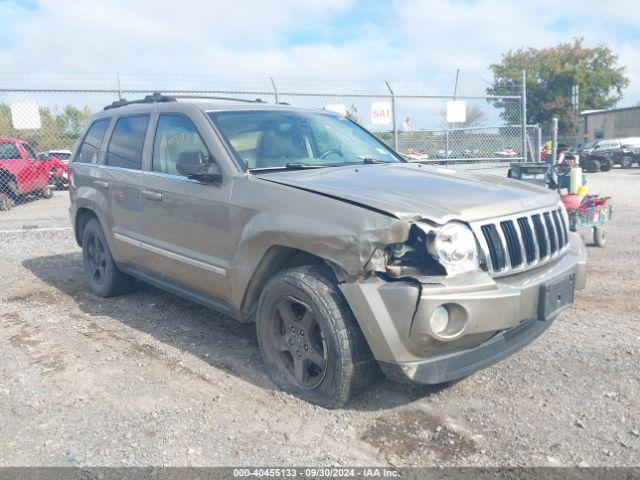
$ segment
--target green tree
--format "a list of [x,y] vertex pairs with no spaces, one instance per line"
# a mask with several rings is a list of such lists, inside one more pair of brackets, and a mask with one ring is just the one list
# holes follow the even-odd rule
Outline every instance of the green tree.
[[[548,125],[554,116],[559,118],[559,129],[561,134],[575,134],[579,127],[579,119],[572,105],[572,87],[576,84],[579,88],[579,100],[578,111],[590,109],[604,109],[613,107],[620,100],[622,92],[629,82],[624,67],[617,66],[618,58],[607,45],[600,45],[593,48],[585,48],[582,38],[577,38],[571,43],[564,43],[550,48],[538,49],[532,48],[513,51],[503,54],[501,63],[489,66],[494,76],[493,85],[486,90],[489,95],[497,95],[519,91],[521,86],[521,71],[525,70],[527,74],[527,122],[533,124]],[[494,99],[490,102],[502,110],[501,115],[506,122],[516,124],[520,123],[520,112],[513,107],[513,100]]]
[[87,107],[80,109],[73,106],[67,106],[61,114],[53,115],[47,107],[40,107],[41,129],[17,130],[13,128],[10,106],[0,103],[0,137],[16,138],[26,141],[37,151],[52,149],[71,149],[82,130],[91,117],[91,110]]

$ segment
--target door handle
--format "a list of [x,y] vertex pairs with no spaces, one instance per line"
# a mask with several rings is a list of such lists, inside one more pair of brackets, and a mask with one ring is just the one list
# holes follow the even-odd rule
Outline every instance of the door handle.
[[163,194],[155,191],[146,189],[142,191],[142,192],[145,197],[151,200],[157,201],[161,201],[163,198]]
[[109,188],[109,183],[105,181],[101,180],[94,180],[94,186],[105,189]]

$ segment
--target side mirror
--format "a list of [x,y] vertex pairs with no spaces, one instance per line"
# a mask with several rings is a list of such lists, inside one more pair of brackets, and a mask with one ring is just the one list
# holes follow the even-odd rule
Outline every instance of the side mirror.
[[199,150],[195,151],[184,151],[179,154],[176,166],[178,173],[187,177],[209,182],[219,182],[222,178],[220,172],[215,163],[210,163],[206,155],[202,151]]

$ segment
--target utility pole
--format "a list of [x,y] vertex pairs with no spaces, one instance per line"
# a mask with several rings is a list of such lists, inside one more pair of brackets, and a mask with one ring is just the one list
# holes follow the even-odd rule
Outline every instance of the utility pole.
[[[450,140],[449,138],[450,134],[450,124],[451,123],[447,122],[446,143],[445,158],[449,160]],[[456,100],[457,96],[459,77],[460,73],[460,69],[456,69],[456,74],[454,86],[453,100]]]
[[116,74],[117,89],[118,99],[121,100],[123,99],[122,94],[121,88],[121,84],[120,75],[118,71]]
[[526,70],[522,69],[521,79],[522,83],[521,104],[521,117],[522,139],[521,137],[522,145],[522,152],[523,162],[528,162],[527,147],[527,110],[526,87]]
[[393,139],[394,151],[398,152],[398,134],[396,114],[397,114],[396,110],[395,95],[388,81],[385,81],[386,86],[390,94],[391,103],[392,111],[392,117]]

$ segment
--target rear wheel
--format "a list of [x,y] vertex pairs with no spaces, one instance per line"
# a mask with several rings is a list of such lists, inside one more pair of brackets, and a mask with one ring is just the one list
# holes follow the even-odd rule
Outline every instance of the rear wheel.
[[584,163],[585,171],[588,173],[596,173],[601,170],[600,169],[600,163],[598,160],[594,159],[587,159]]
[[109,297],[126,293],[131,290],[134,284],[134,279],[128,275],[119,270],[110,252],[105,236],[98,220],[94,218],[87,222],[83,232],[82,250],[83,256],[83,261],[90,288],[97,295],[103,297]]
[[593,241],[595,246],[600,247],[604,247],[607,241],[607,237],[606,232],[603,228],[595,227],[593,233]]
[[15,206],[15,202],[13,198],[6,193],[1,191],[0,192],[0,211],[5,211],[9,210]]
[[0,192],[5,194],[6,196],[14,201],[18,199],[19,193],[18,186],[16,182],[13,178],[9,178],[0,185]]
[[613,161],[609,159],[604,159],[599,161],[601,171],[606,172],[611,170],[613,166]]
[[282,271],[273,277],[264,288],[259,301],[256,320],[259,345],[263,360],[273,381],[282,389],[305,400],[327,408],[341,407],[356,393],[368,385],[378,373],[378,368],[360,329],[330,270],[322,266],[305,266]]

